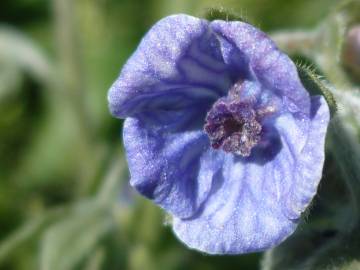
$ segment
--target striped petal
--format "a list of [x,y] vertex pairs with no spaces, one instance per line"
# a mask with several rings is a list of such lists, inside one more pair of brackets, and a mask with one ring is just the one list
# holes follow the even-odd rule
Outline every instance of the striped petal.
[[108,93],[108,99],[111,112],[119,118],[124,118],[140,112],[152,110],[177,109],[196,104],[206,102],[210,104],[227,91],[232,82],[228,67],[223,62],[218,40],[213,32],[209,30],[207,21],[185,15],[175,15],[167,17],[155,24],[145,36],[135,52],[126,63],[119,77],[114,83]]
[[205,133],[195,125],[198,115],[191,114],[188,109],[186,113],[180,112],[151,113],[139,118],[127,118],[124,127],[124,141],[131,177],[130,183],[143,195],[152,200],[170,213],[183,218],[191,216],[196,212],[208,196],[213,180],[217,175],[222,166],[223,154],[210,148],[208,139]]
[[[293,132],[290,138],[280,133],[282,146],[280,151],[271,162],[264,164],[249,161],[231,156],[227,156],[221,174],[214,181],[215,186],[201,210],[191,218],[187,219],[175,217],[173,227],[177,236],[188,246],[212,254],[234,254],[261,251],[269,248],[281,242],[295,230],[300,216],[315,194],[321,176],[324,159],[324,147],[325,135],[329,119],[329,109],[324,99],[316,96],[312,100],[312,119],[305,145],[302,149],[294,148],[291,140],[303,135],[301,131]],[[278,127],[282,126],[286,122],[278,123]]]

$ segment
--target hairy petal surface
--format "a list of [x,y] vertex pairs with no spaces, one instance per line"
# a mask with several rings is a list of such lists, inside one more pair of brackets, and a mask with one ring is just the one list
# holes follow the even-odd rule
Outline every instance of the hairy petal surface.
[[189,109],[187,113],[181,112],[169,112],[157,113],[147,112],[145,116],[134,118],[127,118],[124,127],[124,141],[131,177],[130,183],[143,195],[150,199],[172,214],[184,218],[193,215],[205,200],[209,194],[213,179],[221,168],[224,154],[210,148],[207,136],[200,128],[191,128],[191,123],[195,123],[198,116],[191,114]]
[[229,89],[231,82],[228,67],[224,64],[216,36],[209,30],[208,21],[185,15],[173,15],[163,19],[153,26],[143,39],[135,52],[126,63],[119,77],[112,86],[108,94],[109,107],[112,113],[121,119],[144,111],[182,108],[187,106],[206,102],[210,104]]
[[[293,146],[293,140],[296,142],[298,136],[303,136],[301,130],[293,131],[288,134],[283,135],[283,130],[279,128],[286,123],[281,120],[278,124],[282,147],[280,151],[271,162],[262,164],[235,157],[227,154],[221,174],[214,181],[211,193],[200,211],[189,219],[174,217],[173,228],[177,236],[190,247],[212,254],[234,254],[259,251],[269,248],[281,242],[295,230],[299,218],[302,212],[307,206],[315,194],[321,175],[324,158],[324,147],[325,135],[329,119],[329,110],[325,101],[321,96],[312,98],[311,122],[305,145],[302,149]],[[291,117],[287,121],[291,125]]]

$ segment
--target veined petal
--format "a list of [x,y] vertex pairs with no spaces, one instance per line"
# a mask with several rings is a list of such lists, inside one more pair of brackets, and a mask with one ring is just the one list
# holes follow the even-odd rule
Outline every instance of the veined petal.
[[124,141],[131,177],[130,183],[143,195],[152,200],[170,213],[183,218],[193,215],[207,198],[213,181],[221,167],[224,154],[210,148],[208,139],[205,133],[200,129],[193,128],[192,124],[196,123],[196,117],[188,112],[171,112],[159,113],[147,112],[147,117],[127,118],[124,127]]
[[[249,63],[251,72],[256,79],[265,87],[269,89],[283,98],[284,104],[292,113],[300,113],[308,117],[310,113],[310,108],[309,95],[302,85],[298,76],[296,67],[289,57],[277,49],[276,45],[265,33],[246,23],[235,21],[230,22],[217,20],[210,23],[210,28],[217,34],[222,47],[222,52],[236,51],[246,59],[244,61]],[[231,53],[224,53],[224,59],[228,58],[233,59],[236,52]],[[230,62],[230,60],[224,62]]]
[[[270,192],[266,191],[264,187],[266,180],[273,180],[269,174],[270,170],[269,166],[253,163],[244,163],[237,161],[233,158],[228,158],[222,174],[217,180],[220,186],[215,192],[210,195],[201,212],[189,219],[182,219],[175,216],[173,220],[173,228],[176,235],[188,246],[207,253],[214,254],[236,254],[260,251],[277,244],[294,231],[296,223],[284,217],[282,210],[282,205],[276,200],[279,199]],[[277,193],[281,195],[281,190]]]
[[190,247],[212,254],[236,254],[263,250],[280,243],[294,231],[301,215],[315,194],[321,175],[324,159],[324,141],[329,118],[328,106],[322,97],[311,98],[301,83],[294,64],[263,32],[246,23],[240,22],[216,21],[210,22],[185,15],[174,15],[161,20],[146,34],[138,48],[125,65],[119,77],[110,89],[108,97],[111,111],[116,117],[126,118],[124,129],[124,141],[131,177],[131,183],[140,193],[149,198],[173,215],[173,228],[178,237]]
[[119,77],[112,86],[108,94],[109,107],[112,113],[120,119],[147,110],[161,110],[177,103],[176,108],[204,101],[211,103],[229,89],[231,81],[227,66],[223,62],[217,39],[208,26],[208,21],[185,15],[173,15],[163,19],[153,26],[143,39],[135,52],[126,63]]
[[284,203],[286,216],[296,220],[309,204],[316,193],[318,185],[322,176],[322,172],[325,156],[324,145],[325,147],[325,139],[327,128],[330,118],[329,108],[323,96],[315,96],[311,98],[311,121],[308,135],[305,146],[302,148],[297,166],[296,167],[296,176],[289,192],[287,195],[287,202]]
[[[329,119],[329,109],[323,97],[313,97],[312,102],[312,118],[306,142],[302,149],[290,147],[291,143],[279,132],[282,142],[282,148],[272,161],[262,164],[247,160],[237,158],[227,154],[222,171],[213,182],[216,188],[212,190],[202,209],[192,217],[188,219],[174,217],[173,228],[177,236],[188,246],[211,254],[234,254],[260,251],[278,244],[291,234],[295,229],[301,214],[314,196],[321,176],[324,159],[324,147],[325,135]],[[300,131],[289,136],[300,136]]]

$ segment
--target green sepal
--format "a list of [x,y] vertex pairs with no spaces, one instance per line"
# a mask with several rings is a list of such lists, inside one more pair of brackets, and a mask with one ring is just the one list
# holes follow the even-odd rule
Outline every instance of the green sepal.
[[218,20],[231,21],[238,21],[247,22],[249,21],[242,16],[223,7],[213,7],[208,9],[207,9],[205,13],[204,18],[210,21]]
[[336,114],[337,110],[337,104],[335,99],[328,85],[323,79],[320,75],[319,75],[310,67],[305,65],[299,64],[297,64],[298,73],[301,80],[305,88],[309,91],[311,95],[323,95],[328,104],[328,105],[330,109],[331,117],[332,117]]

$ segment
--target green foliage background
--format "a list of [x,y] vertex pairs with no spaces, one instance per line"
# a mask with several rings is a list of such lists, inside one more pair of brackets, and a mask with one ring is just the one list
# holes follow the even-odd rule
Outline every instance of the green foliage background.
[[48,270],[67,269],[234,269],[255,269],[259,268],[260,254],[237,256],[209,256],[187,249],[174,237],[163,213],[155,206],[134,193],[127,185],[128,175],[121,142],[121,122],[108,114],[106,97],[108,88],[117,76],[121,68],[151,25],[164,16],[176,13],[184,13],[200,16],[204,14],[207,8],[222,6],[240,14],[265,31],[301,29],[310,29],[323,20],[338,0],[225,0],[221,1],[197,0],[1,0],[0,5],[0,269]]

